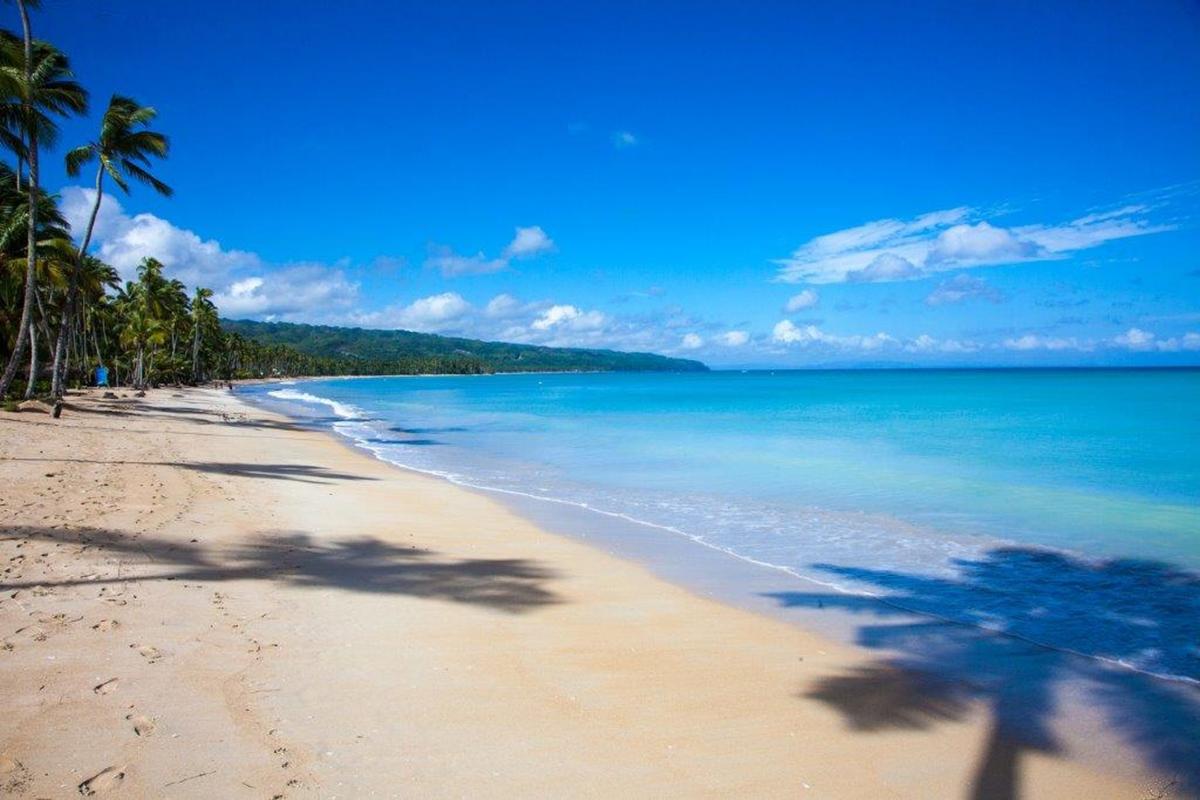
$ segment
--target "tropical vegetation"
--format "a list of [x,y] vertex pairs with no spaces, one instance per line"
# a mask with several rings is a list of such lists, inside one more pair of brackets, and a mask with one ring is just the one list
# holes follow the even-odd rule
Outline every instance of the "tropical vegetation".
[[74,178],[95,167],[90,212],[81,230],[72,230],[59,207],[59,198],[41,188],[39,166],[59,144],[59,121],[89,113],[89,94],[76,79],[66,54],[33,36],[30,14],[40,0],[15,0],[21,34],[0,30],[0,365],[0,398],[61,398],[67,387],[93,383],[101,366],[109,383],[141,387],[165,383],[200,383],[208,380],[274,376],[409,373],[473,373],[548,370],[703,370],[701,363],[653,355],[482,342],[401,331],[380,331],[220,320],[210,288],[186,286],[166,275],[163,264],[151,257],[143,258],[133,279],[123,282],[117,271],[90,250],[103,198],[110,185],[127,194],[136,183],[169,197],[173,190],[154,174],[155,162],[169,156],[169,138],[155,129],[156,109],[126,95],[112,94],[99,119],[94,139],[68,147],[63,156],[67,174]]
[[379,330],[274,322],[234,321],[224,320],[221,327],[229,333],[264,346],[282,347],[310,360],[308,364],[320,374],[443,374],[551,371],[702,371],[707,369],[701,362],[646,353],[620,352],[609,350],[553,347],[482,341],[401,330]]

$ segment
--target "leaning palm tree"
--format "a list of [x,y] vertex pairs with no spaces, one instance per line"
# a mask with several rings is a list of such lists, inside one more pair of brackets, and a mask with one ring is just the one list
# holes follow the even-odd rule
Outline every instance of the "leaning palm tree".
[[65,115],[87,111],[87,93],[73,78],[67,57],[48,44],[32,40],[27,6],[32,0],[17,0],[22,19],[23,37],[19,40],[9,32],[0,32],[0,96],[17,101],[4,103],[0,126],[20,139],[22,146],[17,158],[24,157],[28,164],[27,260],[23,306],[14,349],[0,378],[0,398],[8,392],[27,344],[27,327],[32,314],[36,291],[37,227],[37,207],[39,192],[38,154],[40,144],[52,144],[58,129],[51,115]]
[[[170,196],[173,190],[148,171],[151,157],[166,157],[169,147],[168,139],[163,134],[146,129],[158,114],[153,107],[141,105],[131,98],[113,95],[102,119],[99,136],[95,141],[72,149],[66,156],[66,171],[72,177],[78,176],[83,166],[95,159],[98,163],[95,181],[95,195],[90,216],[78,249],[78,257],[81,262],[89,246],[103,195],[105,175],[109,177],[125,193],[129,192],[129,178],[145,183],[162,195]],[[56,397],[61,395],[64,375],[62,368],[70,316],[77,298],[77,277],[73,276],[69,291],[67,309],[64,313],[55,349],[52,392]]]

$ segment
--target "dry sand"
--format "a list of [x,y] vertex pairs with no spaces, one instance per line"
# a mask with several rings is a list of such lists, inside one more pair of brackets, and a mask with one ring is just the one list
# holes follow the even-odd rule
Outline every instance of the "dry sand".
[[[74,397],[60,421],[39,413],[0,413],[0,585],[0,794],[32,798],[78,796],[236,798],[485,797],[1144,798],[1154,782],[1114,778],[1057,756],[987,745],[991,722],[983,709],[912,708],[908,725],[871,726],[871,710],[915,691],[913,678],[873,669],[868,653],[820,639],[790,625],[708,601],[579,542],[542,531],[492,500],[435,479],[399,470],[215,390],[157,390],[142,398]],[[854,720],[812,695],[829,694],[838,676],[872,674],[870,689],[846,700],[861,712]]]

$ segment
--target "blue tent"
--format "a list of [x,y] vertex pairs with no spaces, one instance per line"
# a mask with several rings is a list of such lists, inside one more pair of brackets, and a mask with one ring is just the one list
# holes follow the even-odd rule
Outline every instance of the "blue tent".
[[98,366],[95,370],[95,385],[99,387],[108,387],[108,368],[103,366]]

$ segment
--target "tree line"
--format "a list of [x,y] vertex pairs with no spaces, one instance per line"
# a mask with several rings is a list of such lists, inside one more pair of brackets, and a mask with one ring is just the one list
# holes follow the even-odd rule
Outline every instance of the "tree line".
[[169,138],[154,128],[157,110],[128,96],[113,93],[101,113],[93,140],[72,145],[61,154],[68,176],[94,175],[90,213],[81,230],[72,230],[62,212],[59,198],[40,186],[41,159],[59,146],[59,120],[89,114],[89,92],[76,79],[66,53],[32,35],[30,12],[41,0],[15,0],[22,32],[0,31],[0,154],[0,219],[0,398],[62,398],[67,386],[92,383],[98,366],[107,369],[109,383],[144,387],[156,384],[273,376],[450,373],[544,370],[649,369],[705,369],[700,363],[649,355],[487,343],[400,331],[374,332],[306,326],[283,327],[243,322],[221,324],[209,288],[190,288],[164,275],[164,264],[148,256],[138,265],[135,279],[122,283],[116,270],[89,251],[103,197],[113,187],[127,195],[134,183],[167,197],[173,190],[153,174],[154,164],[169,155]]
[[23,397],[61,398],[67,385],[91,382],[96,367],[105,366],[112,382],[141,387],[157,383],[317,372],[329,366],[286,347],[259,344],[222,330],[210,289],[197,287],[190,293],[181,282],[164,277],[162,263],[148,257],[138,266],[136,279],[122,284],[115,269],[88,252],[102,200],[110,184],[127,194],[135,182],[167,197],[173,190],[152,173],[153,162],[169,155],[168,137],[152,128],[157,111],[125,95],[113,94],[100,117],[95,138],[64,151],[67,175],[76,177],[94,168],[94,197],[83,231],[73,231],[62,214],[58,198],[41,188],[39,170],[42,158],[58,144],[58,120],[89,113],[89,92],[76,80],[66,53],[32,35],[30,11],[38,7],[38,0],[15,0],[22,33],[0,30],[0,147],[10,158],[0,160],[0,363],[0,398],[14,395],[24,378]]

